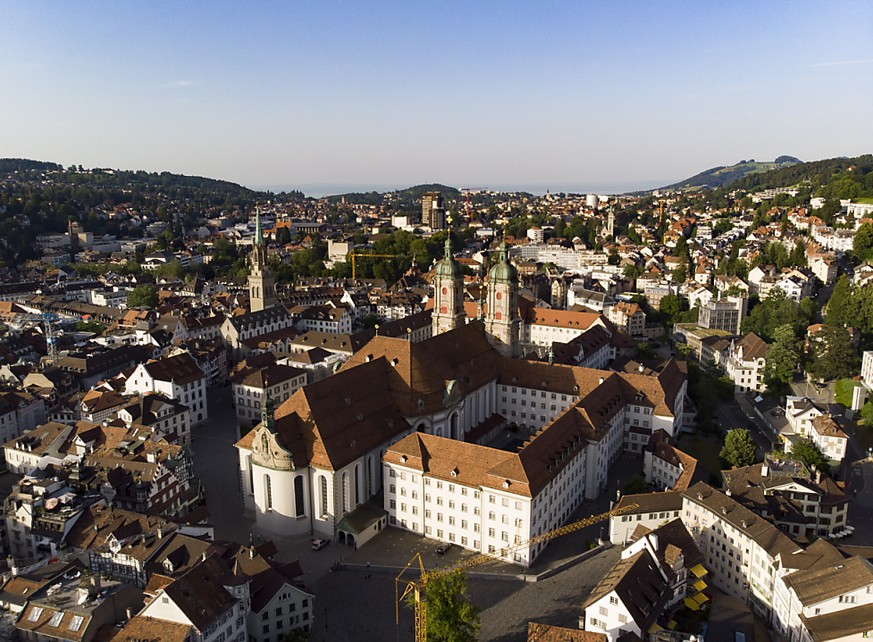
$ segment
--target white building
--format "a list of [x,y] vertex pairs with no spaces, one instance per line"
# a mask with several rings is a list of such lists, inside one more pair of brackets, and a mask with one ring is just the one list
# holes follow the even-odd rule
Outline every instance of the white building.
[[151,360],[136,367],[125,382],[125,390],[127,394],[139,393],[141,396],[152,392],[161,394],[187,406],[190,413],[190,425],[197,425],[208,420],[208,410],[206,398],[206,377],[192,357],[185,352],[174,356]]
[[764,371],[766,364],[766,355],[770,346],[754,333],[749,333],[741,338],[732,340],[728,353],[727,359],[723,366],[728,376],[734,383],[736,392],[762,392],[767,388],[764,379]]
[[307,371],[287,365],[270,364],[263,367],[245,368],[233,374],[231,378],[233,395],[238,424],[249,428],[261,421],[263,409],[268,400],[272,408],[277,407],[290,397],[295,391],[303,387],[307,382]]
[[190,626],[192,630],[190,636],[192,642],[246,642],[247,637],[245,621],[251,602],[249,584],[233,581],[225,587],[222,580],[228,575],[223,564],[213,554],[180,577],[157,591],[155,596],[138,615]]

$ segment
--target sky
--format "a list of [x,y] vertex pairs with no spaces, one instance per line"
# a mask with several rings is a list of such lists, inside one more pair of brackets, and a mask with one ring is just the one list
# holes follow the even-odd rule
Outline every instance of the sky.
[[399,187],[432,182],[472,188],[615,192],[655,187],[743,159],[770,160],[785,153],[806,160],[873,153],[873,2],[742,1],[452,1],[116,2],[0,2],[0,155],[95,167],[165,171],[224,179],[258,188],[300,189],[308,193]]

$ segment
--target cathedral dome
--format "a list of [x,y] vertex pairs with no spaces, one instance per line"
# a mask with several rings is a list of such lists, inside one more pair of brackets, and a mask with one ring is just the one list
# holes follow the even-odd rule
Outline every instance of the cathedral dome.
[[447,237],[445,244],[445,257],[437,263],[435,270],[435,276],[438,278],[446,278],[450,279],[463,278],[463,271],[461,265],[452,257],[450,243],[450,241]]
[[505,245],[505,243],[501,243],[499,261],[489,270],[489,281],[493,283],[501,282],[504,283],[516,283],[518,279],[518,273],[516,268],[508,261]]

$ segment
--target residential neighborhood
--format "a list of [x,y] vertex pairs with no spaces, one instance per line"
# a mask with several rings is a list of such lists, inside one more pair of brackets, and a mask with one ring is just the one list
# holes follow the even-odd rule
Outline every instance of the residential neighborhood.
[[[359,613],[369,632],[356,639],[343,589],[391,599],[394,578],[411,564],[425,578],[465,572],[471,601],[481,605],[482,639],[563,639],[698,642],[729,612],[736,635],[800,642],[864,639],[873,631],[873,401],[873,319],[861,304],[873,287],[873,221],[861,202],[744,187],[711,195],[667,190],[644,195],[532,194],[483,190],[462,196],[433,189],[381,194],[377,202],[242,193],[246,200],[196,211],[168,198],[160,215],[126,202],[93,207],[94,218],[36,236],[34,256],[16,269],[0,268],[0,433],[3,456],[2,588],[3,625],[21,640],[316,640],[412,638],[413,610]],[[518,606],[506,621],[491,613],[502,600],[537,603],[531,592],[587,570],[585,588],[549,589],[568,611],[559,618]],[[11,194],[23,180],[35,189],[61,179],[55,170],[34,170],[4,179]]]

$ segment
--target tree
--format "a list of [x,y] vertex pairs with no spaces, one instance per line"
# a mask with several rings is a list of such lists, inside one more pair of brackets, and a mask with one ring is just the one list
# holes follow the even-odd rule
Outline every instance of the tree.
[[281,246],[285,246],[291,242],[291,235],[289,227],[279,227],[276,233],[276,241],[277,245]]
[[784,324],[776,329],[774,333],[774,341],[767,352],[764,373],[764,378],[768,388],[780,388],[791,382],[794,371],[799,361],[800,353],[796,336],[794,330],[790,324]]
[[873,257],[873,224],[867,223],[863,223],[858,229],[855,234],[853,244],[853,255],[860,261],[864,261]]
[[820,449],[808,438],[803,438],[795,442],[792,446],[791,450],[787,455],[788,458],[802,463],[810,469],[815,465],[815,469],[827,474],[830,470],[830,466],[827,459]]
[[748,466],[754,463],[755,459],[756,445],[748,429],[730,429],[726,436],[724,445],[720,452],[720,457],[735,467],[741,467]]
[[[429,580],[426,587],[426,601],[427,615],[426,619],[427,639],[432,642],[472,642],[476,640],[479,632],[480,626],[478,609],[466,597],[466,577],[460,570],[456,570]],[[407,606],[414,607],[413,594],[407,596]]]
[[298,628],[290,632],[284,637],[283,642],[307,642],[311,639],[309,633],[300,628]]
[[138,285],[128,294],[127,301],[128,308],[155,308],[158,304],[158,292],[156,287],[152,285]]
[[659,312],[665,317],[663,321],[670,327],[672,324],[681,313],[689,309],[688,302],[685,298],[674,294],[670,294],[663,297],[659,304]]
[[858,298],[854,292],[847,275],[843,274],[838,279],[827,303],[825,318],[826,323],[842,325],[857,322],[860,311]]
[[848,376],[853,373],[855,366],[855,351],[850,334],[846,328],[833,325],[823,325],[814,335],[812,343],[812,362],[809,368],[810,373],[820,380],[825,381]]
[[627,495],[632,494],[641,494],[647,491],[645,476],[641,475],[634,475],[628,483],[623,487],[622,492]]

